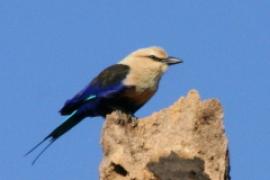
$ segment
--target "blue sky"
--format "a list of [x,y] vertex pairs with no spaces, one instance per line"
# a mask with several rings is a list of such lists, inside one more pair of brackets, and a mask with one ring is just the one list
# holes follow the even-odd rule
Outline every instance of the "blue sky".
[[267,180],[270,161],[269,153],[270,145],[270,120],[269,116],[270,68],[270,0],[229,0],[223,1],[205,0],[135,1],[119,0],[115,1],[103,0],[88,1],[52,0],[1,0],[0,5],[0,74],[1,88],[0,101],[1,115],[0,138],[0,180],[52,180],[56,179],[77,180],[98,179],[98,169],[102,154],[99,139],[103,122],[101,118],[87,119],[55,143],[38,162],[35,166],[31,166],[32,156],[23,159],[23,154],[64,120],[57,112],[64,102],[82,88],[103,68],[116,62],[135,49],[155,45],[163,47],[171,54],[183,58],[186,63],[171,68],[162,80],[159,91],[153,99],[136,114],[141,117],[168,106],[193,88],[199,90],[203,99],[218,98],[224,106],[226,130],[229,138],[231,159],[231,174],[234,179],[254,179]]

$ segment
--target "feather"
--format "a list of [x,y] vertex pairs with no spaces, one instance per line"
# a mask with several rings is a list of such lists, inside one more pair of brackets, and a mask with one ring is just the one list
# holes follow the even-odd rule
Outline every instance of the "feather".
[[102,71],[97,77],[92,80],[90,84],[77,94],[71,99],[67,101],[63,107],[60,110],[61,115],[68,115],[72,113],[73,111],[77,109],[82,105],[88,102],[88,100],[93,100],[99,96],[109,95],[114,93],[118,91],[120,86],[122,85],[122,81],[124,80],[127,75],[129,71],[129,67],[127,65],[117,64],[109,67]]
[[26,156],[28,156],[30,154],[41,145],[48,140],[49,140],[49,144],[44,147],[41,151],[35,158],[32,163],[33,166],[35,163],[39,158],[49,147],[52,143],[53,143],[60,137],[67,132],[81,121],[84,117],[79,114],[76,112],[73,113],[73,114],[69,116],[69,117],[66,121],[56,128],[47,136],[40,142],[28,151],[25,155]]

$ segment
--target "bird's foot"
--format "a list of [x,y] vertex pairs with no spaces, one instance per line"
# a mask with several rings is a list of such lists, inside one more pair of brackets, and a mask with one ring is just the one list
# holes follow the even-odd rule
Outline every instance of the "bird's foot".
[[138,119],[139,118],[134,115],[132,114],[127,114],[127,117],[128,121],[131,125],[133,127],[137,126],[137,125],[138,120],[137,122]]
[[127,114],[127,118],[131,121],[137,121],[138,119],[139,118],[132,114]]
[[115,112],[118,114],[117,124],[121,125],[122,126],[129,124],[133,125],[131,126],[136,126],[138,118],[132,114],[128,113],[128,114],[124,112],[118,110],[118,111]]

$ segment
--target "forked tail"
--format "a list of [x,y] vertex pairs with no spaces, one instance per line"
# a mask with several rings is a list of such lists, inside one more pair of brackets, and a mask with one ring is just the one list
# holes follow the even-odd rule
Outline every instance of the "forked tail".
[[33,152],[36,149],[47,140],[49,140],[49,144],[47,144],[35,158],[32,162],[32,165],[34,165],[39,158],[49,147],[50,146],[60,137],[76,125],[80,122],[81,122],[84,117],[80,115],[75,112],[67,119],[67,120],[55,129],[47,136],[40,142],[27,152],[25,155],[26,156]]

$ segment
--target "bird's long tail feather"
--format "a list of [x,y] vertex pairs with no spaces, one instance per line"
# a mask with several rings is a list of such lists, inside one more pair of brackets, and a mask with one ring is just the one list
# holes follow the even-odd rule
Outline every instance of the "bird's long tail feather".
[[41,145],[48,140],[49,140],[49,144],[47,144],[35,158],[32,162],[32,164],[33,166],[36,162],[45,151],[60,137],[76,125],[81,121],[84,117],[80,115],[75,112],[75,113],[72,114],[66,121],[56,128],[47,136],[40,142],[28,151],[25,155],[26,156],[30,154]]

